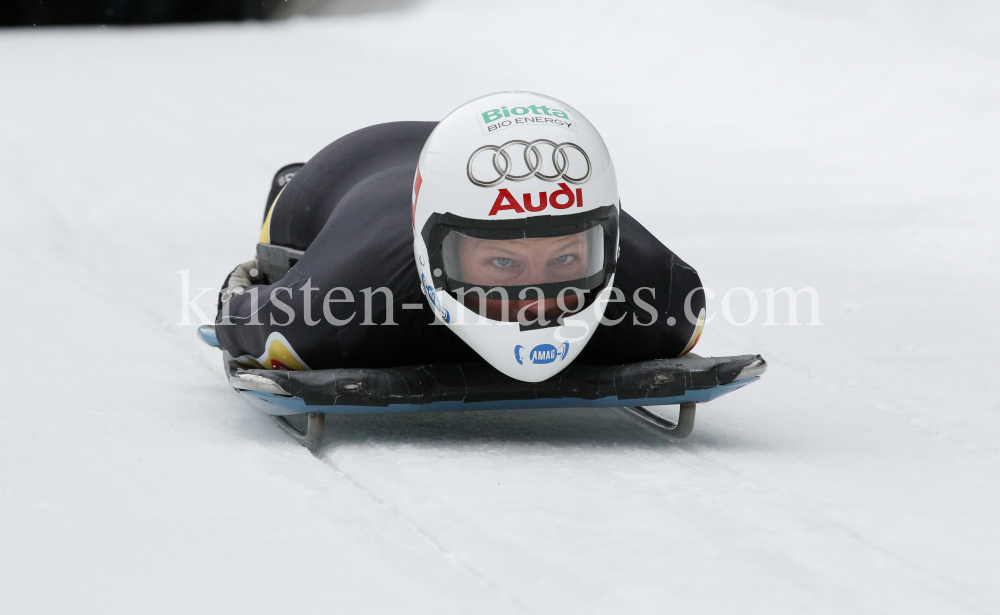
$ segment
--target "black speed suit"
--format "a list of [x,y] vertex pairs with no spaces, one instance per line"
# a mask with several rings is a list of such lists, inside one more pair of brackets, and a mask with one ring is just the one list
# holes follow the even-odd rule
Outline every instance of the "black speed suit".
[[[268,340],[279,334],[309,369],[386,367],[448,362],[484,362],[446,326],[437,322],[420,289],[414,257],[411,218],[411,192],[419,153],[436,122],[395,122],[368,127],[342,137],[319,152],[295,174],[272,207],[269,224],[269,243],[306,251],[280,282],[254,287],[228,301],[217,320],[220,344],[235,357],[266,356]],[[623,210],[620,220],[620,255],[614,284],[623,292],[624,301],[607,305],[606,320],[622,320],[615,326],[600,325],[576,361],[586,364],[617,364],[678,356],[691,340],[696,327],[685,314],[684,301],[691,293],[690,310],[696,316],[705,304],[697,272],[676,256]],[[352,291],[353,302],[340,290],[332,296],[340,301],[324,302],[330,290],[338,287]],[[634,300],[637,288],[652,287],[638,296],[652,307],[646,310]],[[371,322],[365,325],[365,300],[370,301]],[[373,292],[384,287],[391,291],[391,307],[384,292]],[[385,324],[389,306],[394,325]],[[655,322],[648,311],[656,310]]]

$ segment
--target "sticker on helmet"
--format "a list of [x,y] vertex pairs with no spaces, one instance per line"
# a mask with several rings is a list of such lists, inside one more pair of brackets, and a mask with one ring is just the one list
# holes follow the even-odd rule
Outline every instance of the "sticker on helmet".
[[[479,187],[493,187],[505,181],[519,182],[534,178],[549,182],[566,182],[579,185],[587,182],[592,174],[593,168],[589,157],[583,148],[572,142],[556,143],[547,139],[537,139],[531,142],[520,140],[511,140],[499,146],[487,145],[477,148],[469,157],[466,168],[468,180]],[[552,148],[550,156],[546,157],[543,153],[548,146]],[[484,152],[492,152],[492,158],[486,156]],[[522,148],[518,157],[518,147]]]
[[564,109],[554,108],[542,105],[524,103],[515,105],[502,105],[498,108],[482,109],[477,115],[484,137],[502,130],[517,126],[532,126],[543,125],[557,127],[577,132],[576,122],[570,113]]
[[569,349],[569,343],[565,342],[557,348],[550,344],[541,344],[536,346],[525,356],[525,347],[521,345],[516,345],[514,349],[514,355],[515,359],[519,364],[523,365],[526,360],[533,364],[547,364],[555,362],[556,359],[565,360]]
[[421,283],[429,303],[438,313],[443,322],[448,323],[450,322],[450,313],[443,305],[433,285],[428,283],[424,274],[420,274]]
[[488,215],[494,217],[499,211],[510,210],[520,213],[541,211],[550,205],[557,209],[566,209],[571,207],[575,204],[579,207],[583,207],[583,197],[582,188],[577,188],[575,195],[564,182],[559,185],[561,189],[551,194],[544,192],[539,192],[537,204],[533,204],[532,193],[523,194],[523,206],[508,189],[500,189]]

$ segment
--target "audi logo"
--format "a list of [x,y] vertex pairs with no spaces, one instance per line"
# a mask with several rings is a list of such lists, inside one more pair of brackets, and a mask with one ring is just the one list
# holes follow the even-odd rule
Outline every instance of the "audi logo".
[[[483,146],[475,150],[470,157],[467,166],[467,176],[472,183],[481,187],[493,187],[505,180],[517,182],[527,180],[533,177],[550,182],[563,181],[574,184],[582,184],[590,178],[592,171],[592,165],[586,152],[579,146],[573,143],[566,142],[558,144],[546,139],[539,139],[529,142],[522,140],[511,140],[500,146],[490,145]],[[492,150],[492,165],[498,176],[492,179],[484,180],[475,176],[473,169],[473,163],[480,154]],[[514,146],[523,146],[523,158],[527,167],[527,172],[519,175],[511,175],[512,161],[507,149]],[[566,149],[574,149],[581,154],[586,165],[586,171],[582,176],[572,177],[569,173],[569,160]],[[539,145],[552,147],[551,157],[555,172],[551,175],[542,174],[543,158]]]

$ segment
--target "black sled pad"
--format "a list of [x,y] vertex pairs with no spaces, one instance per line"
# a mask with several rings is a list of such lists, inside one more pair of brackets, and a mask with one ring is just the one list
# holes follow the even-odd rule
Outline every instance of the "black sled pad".
[[382,414],[439,411],[579,407],[620,407],[670,405],[692,402],[704,403],[756,381],[766,370],[766,362],[759,354],[704,359],[695,355],[614,366],[570,365],[563,372],[544,382],[526,383],[508,377],[486,364],[440,364],[378,369],[342,369],[303,371],[278,371],[243,368],[224,352],[224,360],[230,384],[260,410],[275,416],[316,413],[333,414]]

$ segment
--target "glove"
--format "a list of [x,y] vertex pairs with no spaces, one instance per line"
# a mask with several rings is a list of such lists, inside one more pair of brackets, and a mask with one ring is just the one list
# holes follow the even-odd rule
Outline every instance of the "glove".
[[232,271],[224,284],[224,287],[220,293],[220,305],[227,302],[235,295],[242,294],[244,290],[255,284],[262,283],[257,258],[239,265]]

